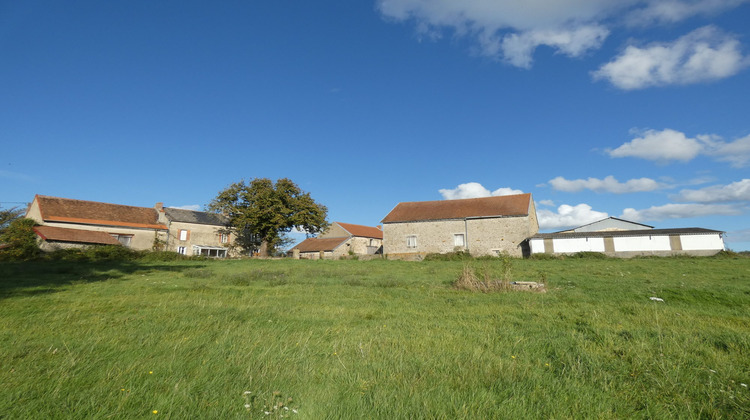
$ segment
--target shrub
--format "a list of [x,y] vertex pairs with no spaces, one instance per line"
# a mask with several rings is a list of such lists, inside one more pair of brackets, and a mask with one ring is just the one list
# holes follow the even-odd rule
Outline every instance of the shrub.
[[609,258],[606,254],[598,252],[584,251],[580,252],[570,255],[570,258],[587,259],[605,259]]
[[33,229],[36,224],[34,220],[27,218],[19,218],[14,220],[4,229],[0,235],[0,243],[3,247],[0,250],[0,260],[13,261],[13,260],[20,261],[29,260],[37,258],[41,253],[36,240],[36,234]]
[[456,251],[448,253],[442,254],[433,253],[429,254],[424,257],[424,261],[462,261],[475,259],[468,251],[464,250],[465,251]]

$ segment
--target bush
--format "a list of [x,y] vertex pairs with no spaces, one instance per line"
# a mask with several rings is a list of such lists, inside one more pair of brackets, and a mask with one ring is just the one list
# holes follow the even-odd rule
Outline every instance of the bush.
[[2,244],[0,251],[0,260],[11,261],[23,261],[37,258],[41,253],[36,240],[36,234],[33,229],[36,224],[34,220],[26,218],[19,218],[12,221],[6,229],[4,229],[0,235],[0,244]]
[[448,253],[442,254],[433,253],[429,254],[424,257],[424,261],[460,261],[471,260],[475,258],[468,252],[464,250],[465,251],[456,251]]
[[528,259],[539,260],[554,260],[559,259],[559,257],[553,254],[543,253],[534,253],[536,254],[531,254]]

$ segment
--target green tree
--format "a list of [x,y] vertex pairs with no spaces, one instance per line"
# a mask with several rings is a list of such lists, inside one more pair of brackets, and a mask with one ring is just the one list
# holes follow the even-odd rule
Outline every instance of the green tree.
[[24,214],[24,210],[20,209],[17,207],[13,207],[8,209],[0,209],[0,234],[9,226],[11,222],[19,218]]
[[288,232],[295,228],[303,230],[310,234],[316,234],[327,227],[327,208],[313,200],[308,193],[304,192],[293,182],[285,177],[274,182],[266,178],[255,178],[248,183],[241,181],[233,184],[221,191],[208,207],[209,210],[226,216],[228,227],[236,234],[236,243],[244,249],[251,251],[257,249],[260,256],[268,256],[283,239],[283,233]]
[[36,240],[36,235],[33,229],[36,225],[36,221],[26,218],[15,218],[0,234],[0,243],[2,247],[0,250],[0,260],[26,260],[36,258],[40,253]]

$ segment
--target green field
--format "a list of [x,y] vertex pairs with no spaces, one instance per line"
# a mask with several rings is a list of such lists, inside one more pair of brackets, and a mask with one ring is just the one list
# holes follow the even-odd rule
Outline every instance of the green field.
[[54,262],[0,263],[0,418],[219,418],[415,418],[436,419],[480,418],[750,418],[750,258],[724,257],[704,258],[513,260],[509,272],[514,280],[545,281],[547,293],[506,291],[492,293],[458,290],[451,286],[466,265],[500,278],[508,271],[503,261],[326,261],[264,260],[145,262]]

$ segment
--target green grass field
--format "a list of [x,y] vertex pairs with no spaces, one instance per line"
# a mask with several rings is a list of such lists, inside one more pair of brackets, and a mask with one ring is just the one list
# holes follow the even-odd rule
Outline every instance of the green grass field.
[[[547,293],[514,292],[482,293],[452,288],[466,261],[282,261],[64,262],[0,263],[0,418],[219,418],[381,418],[385,419],[534,418],[750,418],[750,258],[712,258],[512,260],[512,279],[546,282]],[[467,262],[477,269],[501,278],[505,269],[501,260]]]

